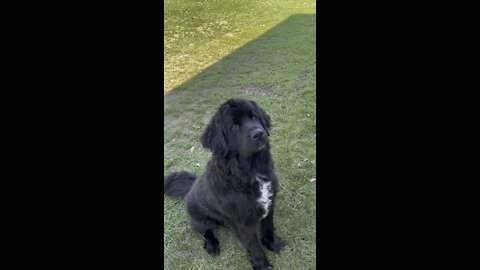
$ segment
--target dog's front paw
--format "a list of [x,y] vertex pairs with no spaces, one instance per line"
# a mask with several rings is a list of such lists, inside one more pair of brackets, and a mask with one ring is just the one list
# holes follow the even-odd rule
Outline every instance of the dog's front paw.
[[277,253],[285,246],[285,241],[278,237],[274,237],[274,240],[272,241],[267,241],[263,239],[262,240],[262,244],[268,249]]

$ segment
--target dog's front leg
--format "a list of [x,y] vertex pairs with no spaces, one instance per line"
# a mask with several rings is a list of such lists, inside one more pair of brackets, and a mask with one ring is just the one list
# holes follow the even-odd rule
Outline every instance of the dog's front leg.
[[235,229],[238,238],[242,244],[247,250],[248,256],[249,256],[249,260],[255,270],[262,270],[273,269],[272,265],[269,263],[265,253],[260,243],[254,226],[237,226]]
[[268,214],[265,218],[261,220],[261,226],[260,230],[262,235],[262,239],[261,240],[262,244],[270,250],[271,250],[278,253],[281,250],[285,243],[282,239],[276,236],[275,236],[274,232],[273,217],[273,210],[274,208],[272,203],[272,206]]

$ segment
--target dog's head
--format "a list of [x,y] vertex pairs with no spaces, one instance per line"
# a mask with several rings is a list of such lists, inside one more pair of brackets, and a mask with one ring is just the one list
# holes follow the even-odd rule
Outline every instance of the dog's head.
[[243,157],[249,157],[254,154],[269,149],[269,143],[268,139],[271,122],[270,118],[261,107],[257,105],[254,101],[239,99],[231,99],[220,106],[201,135],[201,142],[204,147],[211,150],[215,154],[225,157],[229,154],[233,155],[237,154]]

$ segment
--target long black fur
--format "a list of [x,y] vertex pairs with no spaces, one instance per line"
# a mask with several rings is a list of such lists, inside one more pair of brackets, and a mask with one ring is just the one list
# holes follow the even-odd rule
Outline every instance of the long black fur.
[[[274,232],[273,213],[278,185],[268,139],[271,122],[270,117],[253,101],[237,99],[227,101],[220,107],[207,126],[201,136],[201,142],[204,147],[212,151],[212,156],[206,167],[205,173],[196,178],[193,174],[186,172],[176,172],[164,177],[165,194],[178,197],[184,198],[186,206],[193,228],[205,237],[204,247],[208,253],[214,256],[218,255],[220,251],[218,241],[212,231],[219,225],[224,225],[231,228],[247,251],[249,259],[254,269],[273,269],[266,256],[261,244],[272,251],[279,252],[284,245],[284,241],[277,237]],[[271,182],[272,202],[267,215],[262,218],[266,211],[256,202],[260,195],[258,178],[260,174],[262,181]],[[257,234],[258,227],[260,227],[260,238]]]
[[164,178],[164,186],[165,194],[173,197],[177,197],[184,198],[185,196],[190,190],[196,178],[194,174],[188,172],[182,171],[180,172],[175,172],[165,177]]

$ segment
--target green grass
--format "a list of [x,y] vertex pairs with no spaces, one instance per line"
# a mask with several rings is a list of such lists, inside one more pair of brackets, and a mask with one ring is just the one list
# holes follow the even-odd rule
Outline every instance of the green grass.
[[[316,218],[316,182],[309,179],[316,178],[316,56],[315,46],[316,22],[314,1],[225,1],[165,1],[165,22],[164,37],[165,41],[164,126],[164,175],[182,169],[201,174],[211,154],[200,146],[199,138],[202,128],[221,103],[230,98],[237,97],[253,99],[265,109],[272,119],[271,145],[277,173],[282,187],[277,199],[275,217],[277,234],[287,241],[287,245],[280,255],[267,251],[267,256],[276,269],[316,269]],[[204,251],[202,237],[191,230],[183,201],[165,197],[164,202],[164,255],[164,268],[173,270],[192,269],[251,269],[246,252],[232,232],[224,228],[215,231],[220,243],[221,253],[218,257],[213,258]]]

